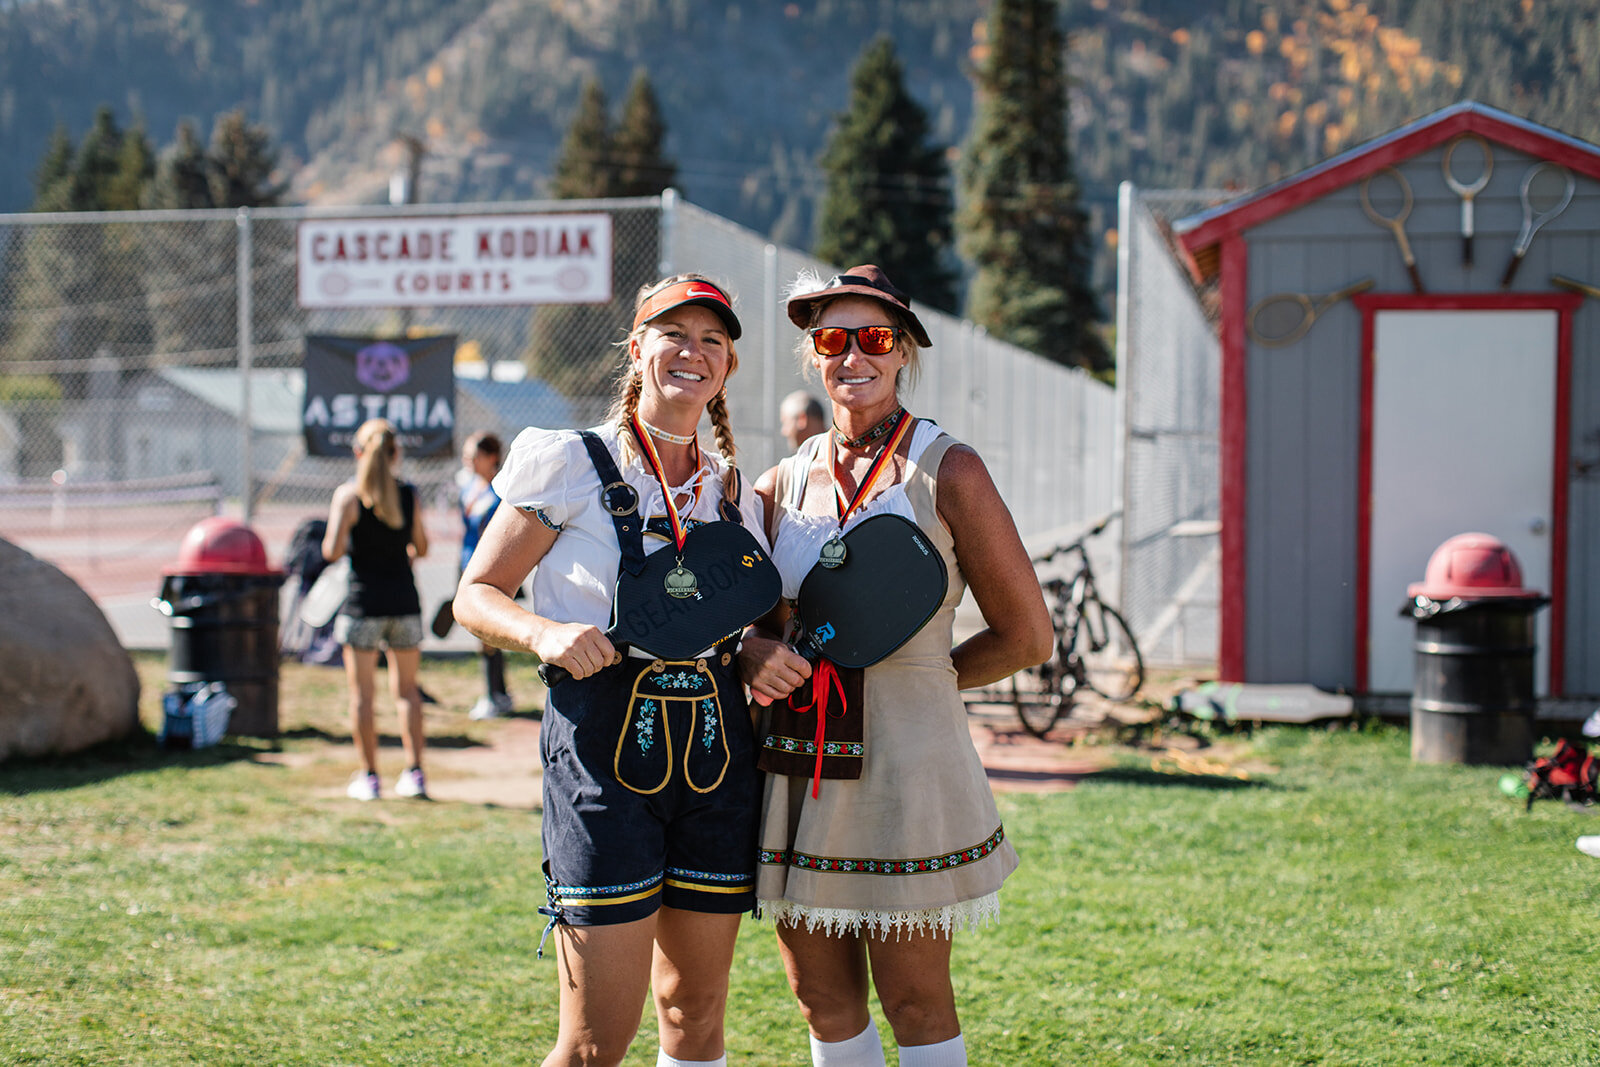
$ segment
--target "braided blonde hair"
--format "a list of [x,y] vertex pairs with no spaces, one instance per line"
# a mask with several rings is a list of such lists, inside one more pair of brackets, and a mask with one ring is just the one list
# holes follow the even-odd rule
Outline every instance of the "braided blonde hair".
[[[636,413],[643,390],[642,376],[633,372],[632,363],[625,359],[605,421],[616,424],[620,430],[619,445],[624,461],[639,458],[630,425],[631,420]],[[727,409],[725,387],[707,403],[706,410],[712,421],[716,448],[728,466],[723,478],[723,493],[737,505],[738,501],[732,497],[738,482],[734,468],[736,448]],[[635,313],[656,292],[671,285],[687,281],[701,282],[712,286],[729,298],[730,305],[733,299],[724,286],[699,273],[681,273],[641,286],[635,301]],[[630,342],[642,335],[649,323],[642,323],[619,342],[617,346],[625,351]],[[738,370],[739,361],[733,340],[728,339],[730,361],[727,377]]]

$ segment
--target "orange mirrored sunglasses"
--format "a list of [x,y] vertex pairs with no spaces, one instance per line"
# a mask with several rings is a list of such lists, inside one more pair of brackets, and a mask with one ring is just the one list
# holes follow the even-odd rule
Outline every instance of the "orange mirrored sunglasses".
[[815,328],[809,331],[814,349],[818,354],[831,357],[844,354],[853,338],[863,353],[870,355],[883,355],[891,351],[902,331],[899,327],[884,325],[872,325],[852,328],[834,326]]

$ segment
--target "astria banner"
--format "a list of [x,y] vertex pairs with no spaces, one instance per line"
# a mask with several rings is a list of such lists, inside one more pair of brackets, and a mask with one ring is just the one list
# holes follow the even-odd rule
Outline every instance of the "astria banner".
[[307,335],[304,365],[306,385],[302,417],[307,455],[349,457],[356,429],[368,419],[385,418],[394,426],[403,450],[412,457],[446,457],[454,455],[455,399],[453,368],[457,337],[452,335],[406,338],[384,338]]

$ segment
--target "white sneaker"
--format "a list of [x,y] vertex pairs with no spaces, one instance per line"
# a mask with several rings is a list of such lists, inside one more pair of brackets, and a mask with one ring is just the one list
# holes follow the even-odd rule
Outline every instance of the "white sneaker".
[[395,792],[397,796],[411,798],[428,799],[423,771],[417,767],[402,772],[395,784]]
[[373,801],[379,799],[380,785],[378,775],[374,773],[358,771],[352,778],[347,788],[347,794],[350,798],[362,801]]
[[473,720],[481,720],[499,717],[503,713],[497,702],[493,697],[486,695],[479,698],[469,712],[469,718]]
[[1594,836],[1580,836],[1575,843],[1578,850],[1592,857],[1600,858],[1600,835]]

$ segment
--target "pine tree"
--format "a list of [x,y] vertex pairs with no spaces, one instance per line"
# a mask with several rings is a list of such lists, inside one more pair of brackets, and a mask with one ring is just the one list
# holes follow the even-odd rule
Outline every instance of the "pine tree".
[[155,172],[155,157],[142,125],[137,125],[124,134],[116,156],[116,173],[108,180],[103,194],[102,209],[115,211],[138,210],[145,205],[147,191]]
[[625,197],[654,196],[673,185],[676,177],[676,165],[662,152],[666,129],[654,91],[646,73],[641,69],[635,75],[611,142],[611,151],[616,173],[613,195]]
[[1109,368],[1111,359],[1095,323],[1103,318],[1091,284],[1091,256],[1086,214],[1081,204],[1068,143],[1065,44],[1054,0],[996,0],[987,23],[988,52],[976,68],[977,97],[974,127],[962,163],[962,203],[957,219],[961,248],[977,269],[968,292],[967,314],[997,336],[1056,361],[1100,371]]
[[[112,358],[147,352],[151,341],[150,321],[142,297],[144,281],[138,240],[129,227],[75,228],[69,241],[45,230],[29,233],[18,257],[17,306],[38,309],[7,323],[3,349],[6,359],[67,361],[109,354]],[[124,134],[110,105],[101,105],[75,152],[70,150],[70,140],[63,131],[54,139],[37,172],[40,182],[35,208],[48,211],[101,211],[138,207],[142,178],[151,160],[147,143],[141,129]],[[87,374],[63,371],[55,376],[64,396],[80,399],[87,392]],[[71,158],[63,174],[62,160],[68,152]]]
[[37,172],[34,211],[92,211],[104,208],[104,190],[116,176],[122,132],[110,107],[102,104],[97,110],[90,129],[75,150],[65,129],[58,127]]
[[[184,289],[203,277],[214,295],[212,299],[179,303],[153,299],[151,303],[159,353],[171,354],[226,348],[235,342],[237,331],[234,267],[239,237],[235,225],[211,220],[190,225],[157,229],[148,238],[146,275],[151,293]],[[172,144],[163,153],[150,198],[154,207],[184,209],[268,207],[277,205],[287,185],[273,180],[278,155],[264,126],[252,124],[242,109],[217,115],[209,146],[202,146],[193,122],[180,121]],[[289,228],[270,225],[253,227],[252,285],[257,298],[254,326],[259,338],[292,336],[303,320],[292,291],[293,235]]]
[[58,124],[53,131],[50,142],[35,174],[34,188],[35,194],[34,209],[39,211],[64,210],[75,151],[72,141],[64,125]]
[[576,199],[611,196],[614,183],[613,171],[611,167],[612,142],[606,95],[598,80],[590,77],[583,89],[578,110],[566,134],[555,169],[551,192],[556,199]]
[[[524,360],[530,375],[543,379],[571,397],[598,398],[607,396],[618,365],[615,351],[609,344],[631,312],[633,289],[620,264],[614,267],[614,296],[609,304],[589,305],[555,304],[538,307],[533,315]],[[598,81],[592,78],[585,85],[577,112],[565,137],[552,184],[552,193],[559,200],[617,196],[618,181],[606,95]],[[619,235],[616,246],[625,247]]]
[[90,128],[83,138],[73,162],[71,200],[72,210],[89,211],[106,209],[110,190],[119,173],[119,157],[124,136],[110,105],[101,105],[97,110]]
[[210,163],[192,121],[184,118],[178,125],[174,143],[163,153],[157,169],[152,195],[152,206],[165,209],[192,209],[213,207],[208,176]]
[[271,177],[277,162],[277,152],[271,147],[269,134],[263,127],[249,123],[242,109],[220,114],[214,126],[209,154],[210,163],[209,178],[214,206],[227,208],[275,206],[286,188],[286,184],[272,184]]
[[818,162],[826,174],[826,191],[819,213],[814,255],[838,266],[875,262],[914,299],[945,311],[956,310],[955,277],[948,260],[951,252],[951,201],[943,149],[926,143],[928,124],[925,110],[905,91],[902,67],[890,38],[882,35],[867,46],[854,68],[849,109],[836,117],[835,128]]

